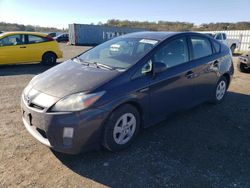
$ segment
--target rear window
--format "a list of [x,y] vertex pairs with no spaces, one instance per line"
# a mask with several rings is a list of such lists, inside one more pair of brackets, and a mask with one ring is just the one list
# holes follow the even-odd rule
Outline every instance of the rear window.
[[212,49],[210,41],[206,38],[193,36],[192,38],[191,36],[191,41],[193,49],[193,59],[196,59],[208,56],[212,54]]
[[39,43],[43,42],[47,42],[49,40],[47,38],[33,35],[28,35],[28,38],[29,44]]

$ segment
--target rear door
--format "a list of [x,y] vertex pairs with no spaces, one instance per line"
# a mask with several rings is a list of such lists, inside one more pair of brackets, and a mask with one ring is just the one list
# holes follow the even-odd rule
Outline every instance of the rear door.
[[25,54],[26,50],[24,43],[24,36],[21,34],[13,34],[15,35],[10,35],[0,39],[0,64],[13,64],[18,63],[25,62],[27,57],[26,56]]
[[150,102],[151,114],[157,122],[162,119],[167,115],[178,110],[187,108],[191,106],[193,102],[192,98],[194,97],[193,92],[193,86],[194,84],[192,76],[193,71],[195,64],[189,62],[189,50],[187,41],[185,37],[180,37],[174,39],[167,43],[160,49],[155,53],[152,59],[153,63],[159,62],[163,63],[167,66],[167,70],[156,75],[151,79],[149,88],[150,90]]
[[[191,48],[192,55],[191,56],[191,63],[196,65],[194,69],[193,68],[194,76],[193,80],[194,84],[194,91],[193,89],[194,101],[196,103],[200,103],[209,99],[210,99],[211,96],[218,78],[218,68],[220,60],[220,56],[219,49],[220,51],[220,46],[219,42],[215,42],[216,48],[214,48],[214,46],[211,42],[207,37],[193,35],[189,37],[189,41]],[[217,51],[216,53],[214,52]]]

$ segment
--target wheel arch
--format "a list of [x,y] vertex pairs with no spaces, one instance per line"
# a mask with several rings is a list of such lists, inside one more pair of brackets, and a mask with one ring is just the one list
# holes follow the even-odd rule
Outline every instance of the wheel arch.
[[109,114],[106,119],[105,121],[107,121],[114,111],[120,107],[127,104],[132,106],[135,107],[135,108],[138,112],[140,116],[140,121],[141,123],[140,128],[143,128],[144,126],[144,111],[141,105],[138,101],[135,100],[137,99],[126,99],[128,100],[121,101],[116,105],[115,105],[109,113]]
[[[133,107],[137,110],[139,114],[140,122],[139,128],[137,133],[141,131],[142,130],[144,126],[143,127],[142,108],[139,103],[135,101],[132,99],[130,100],[129,100],[121,102],[114,106],[105,119],[103,123],[103,125],[105,125],[112,116],[113,112],[114,112],[121,107],[125,105],[129,105]],[[101,133],[100,145],[103,147],[104,147],[110,150],[109,146],[107,145],[107,141],[105,139],[105,133],[107,129],[104,128],[107,126],[102,126],[101,130],[100,134]]]
[[53,51],[47,51],[43,53],[42,58],[43,60],[44,55],[48,53],[51,53],[55,55],[56,57],[57,58],[58,58],[57,54]]
[[136,108],[136,109],[139,113],[141,122],[141,125],[143,125],[143,109],[139,103],[140,102],[138,102],[134,100],[127,100],[129,101],[125,101],[117,106],[117,107],[112,110],[112,112],[118,108],[122,106],[127,104],[132,106]]
[[234,46],[236,49],[236,43],[232,43],[234,44],[231,44],[230,48]]

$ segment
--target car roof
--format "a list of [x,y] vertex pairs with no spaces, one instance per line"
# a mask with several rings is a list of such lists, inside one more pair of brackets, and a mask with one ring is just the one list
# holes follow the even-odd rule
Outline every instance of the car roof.
[[142,38],[155,40],[162,41],[172,36],[182,34],[188,33],[189,34],[198,34],[199,36],[199,33],[193,32],[175,32],[169,31],[171,32],[159,31],[158,32],[152,31],[142,31],[144,32],[139,32],[131,33],[124,35],[124,37],[131,38]]
[[131,33],[124,35],[124,37],[129,38],[142,38],[156,40],[161,41],[177,33],[178,32],[158,32],[148,31],[144,31],[142,32],[137,32]]
[[11,32],[7,32],[1,33],[1,37],[8,36],[8,35],[21,34],[27,34],[34,35],[43,36],[44,37],[48,35],[49,34],[39,32],[35,32],[23,31],[9,31]]

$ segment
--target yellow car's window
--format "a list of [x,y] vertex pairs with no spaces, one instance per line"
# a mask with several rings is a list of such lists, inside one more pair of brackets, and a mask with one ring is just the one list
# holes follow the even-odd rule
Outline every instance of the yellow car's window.
[[5,37],[0,40],[0,46],[8,46],[19,45],[24,44],[24,36],[19,34],[15,34],[17,35],[12,35]]
[[43,37],[32,35],[28,35],[28,38],[29,44],[38,43],[42,42],[46,42],[48,40],[44,37]]

